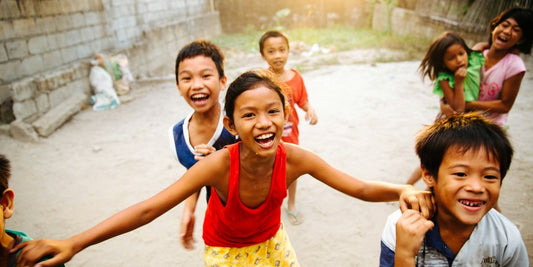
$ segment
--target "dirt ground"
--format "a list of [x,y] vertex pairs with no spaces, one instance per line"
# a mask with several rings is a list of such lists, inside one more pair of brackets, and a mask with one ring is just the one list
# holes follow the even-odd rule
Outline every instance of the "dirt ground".
[[[6,222],[7,228],[25,231],[34,238],[65,238],[92,226],[116,212],[153,195],[180,177],[186,171],[170,154],[168,128],[192,111],[180,97],[171,78],[139,83],[133,93],[134,99],[113,110],[97,112],[89,108],[81,112],[52,135],[35,143],[20,142],[0,135],[0,151],[10,158],[13,166],[11,186],[15,191],[15,215]],[[430,84],[422,82],[417,72],[418,62],[375,63],[360,56],[369,54],[359,51],[350,51],[342,54],[344,64],[325,66],[303,73],[311,103],[317,111],[319,122],[313,127],[301,121],[301,145],[317,153],[334,166],[359,178],[403,183],[418,162],[413,147],[415,134],[423,125],[431,123],[438,111],[438,98],[432,94]],[[344,195],[305,175],[299,181],[297,204],[305,215],[305,222],[297,226],[290,225],[284,212],[282,218],[302,266],[378,266],[381,232],[387,216],[397,208],[397,203],[367,203]],[[178,230],[183,204],[178,206],[146,226],[82,251],[69,262],[67,266],[203,266],[201,230],[206,201],[199,201],[196,233],[197,245],[194,251],[183,250],[178,241]],[[533,122],[533,76],[530,70],[524,79],[520,92],[509,117],[509,134],[515,147],[515,156],[509,172],[503,183],[500,204],[504,214],[519,226],[532,261],[533,249],[533,224],[527,223],[533,215],[532,180],[533,158]],[[249,67],[263,66],[258,56],[245,65]],[[228,69],[231,81],[243,67]],[[533,59],[526,57],[528,69],[533,69]],[[228,56],[227,61],[236,60]]]

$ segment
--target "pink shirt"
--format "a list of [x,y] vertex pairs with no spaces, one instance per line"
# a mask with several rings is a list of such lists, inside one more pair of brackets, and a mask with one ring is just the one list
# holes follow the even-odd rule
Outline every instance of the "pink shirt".
[[[522,59],[517,55],[510,53],[503,58],[488,70],[486,70],[484,65],[481,71],[482,76],[482,80],[480,88],[479,101],[488,101],[501,99],[501,91],[505,80],[513,76],[526,71],[525,65]],[[508,113],[487,112],[486,116],[494,122],[502,126],[504,126],[507,120]],[[486,58],[488,51],[486,49],[483,53]]]

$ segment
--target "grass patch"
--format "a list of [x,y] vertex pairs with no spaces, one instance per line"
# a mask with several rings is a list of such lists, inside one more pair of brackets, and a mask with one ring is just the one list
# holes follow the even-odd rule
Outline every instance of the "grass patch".
[[[292,42],[302,42],[310,46],[317,43],[320,47],[330,48],[336,51],[344,51],[356,49],[373,48],[386,48],[406,52],[407,58],[416,59],[421,59],[431,41],[430,39],[410,36],[394,36],[388,33],[384,32],[358,28],[342,25],[336,25],[326,28],[299,28],[284,30]],[[248,53],[259,53],[258,41],[263,32],[249,27],[243,33],[229,34],[223,34],[210,39],[215,43],[219,45],[224,51],[238,51]]]

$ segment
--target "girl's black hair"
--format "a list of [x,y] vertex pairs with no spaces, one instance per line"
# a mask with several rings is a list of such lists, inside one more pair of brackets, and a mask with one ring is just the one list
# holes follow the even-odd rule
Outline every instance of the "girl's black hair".
[[530,54],[533,42],[533,10],[525,8],[519,7],[513,7],[502,12],[495,18],[490,22],[489,27],[489,46],[492,45],[492,33],[495,28],[500,24],[509,18],[513,18],[517,22],[520,27],[522,31],[522,38],[520,42],[515,47],[522,53],[526,54]]
[[267,71],[259,70],[252,70],[243,73],[238,77],[230,84],[226,93],[224,106],[225,110],[225,114],[232,122],[235,106],[235,102],[237,97],[244,92],[258,87],[258,86],[262,85],[275,91],[279,96],[283,106],[286,107],[286,99],[284,94],[282,88],[276,81]]
[[420,65],[419,70],[424,78],[426,75],[431,81],[435,80],[440,72],[450,72],[446,66],[443,59],[447,49],[452,45],[459,44],[464,47],[469,56],[472,50],[468,46],[462,37],[460,37],[456,32],[446,31],[433,40]]

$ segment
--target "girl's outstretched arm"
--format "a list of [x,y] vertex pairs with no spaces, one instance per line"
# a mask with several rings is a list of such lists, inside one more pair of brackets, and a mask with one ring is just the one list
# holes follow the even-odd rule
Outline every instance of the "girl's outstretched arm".
[[433,215],[434,207],[433,199],[429,191],[419,191],[410,185],[389,183],[376,181],[366,181],[351,176],[333,167],[313,152],[291,144],[285,144],[287,148],[287,185],[304,174],[309,174],[324,183],[337,190],[346,194],[365,201],[376,202],[400,201],[400,207],[403,211],[407,209],[413,209],[421,212],[425,218],[429,218]]
[[165,189],[152,197],[123,210],[84,232],[74,235],[67,239],[63,240],[39,240],[27,241],[20,244],[13,248],[11,252],[22,251],[17,260],[17,266],[32,266],[45,256],[51,256],[51,259],[41,262],[38,266],[48,267],[69,261],[74,255],[87,247],[133,230],[150,222],[175,206],[206,185],[212,185],[215,180],[221,176],[220,170],[225,166],[222,162],[225,158],[224,151],[219,151],[222,153],[214,153],[213,156],[207,157],[190,168],[181,178]]

